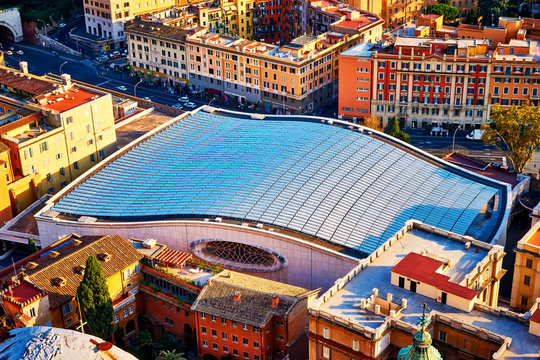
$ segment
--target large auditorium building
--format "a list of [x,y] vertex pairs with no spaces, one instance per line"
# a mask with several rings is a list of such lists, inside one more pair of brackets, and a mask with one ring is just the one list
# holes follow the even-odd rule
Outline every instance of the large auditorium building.
[[170,247],[231,268],[308,288],[329,287],[404,226],[406,221],[413,219],[430,226],[490,243],[503,242],[511,201],[511,186],[460,168],[386,135],[360,126],[335,120],[307,117],[254,115],[206,107],[184,114],[127,146],[88,172],[48,201],[47,205],[36,215],[42,247],[67,234],[119,234],[127,238],[154,238]]

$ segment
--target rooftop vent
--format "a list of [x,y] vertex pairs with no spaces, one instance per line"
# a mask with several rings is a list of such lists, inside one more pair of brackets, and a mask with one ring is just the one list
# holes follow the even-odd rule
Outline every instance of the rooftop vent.
[[157,241],[155,239],[149,238],[145,240],[144,239],[143,245],[142,243],[143,248],[151,249],[156,245]]
[[272,296],[272,307],[274,308],[278,306],[279,302],[279,295],[276,293],[275,292]]
[[52,251],[49,253],[49,257],[51,258],[55,258],[59,256],[60,254],[60,253],[56,251]]
[[471,242],[469,241],[467,242],[466,242],[464,246],[467,251],[470,247],[471,246]]
[[241,295],[239,291],[235,291],[234,294],[233,298],[234,300],[235,301],[239,301],[241,296]]
[[84,275],[85,267],[86,266],[80,265],[79,265],[74,268],[74,270],[75,272],[81,275]]
[[31,270],[36,268],[37,266],[38,268],[38,264],[34,262],[28,262],[26,265],[26,269]]
[[111,255],[105,252],[106,253],[101,253],[97,255],[98,259],[102,261],[107,262],[111,259]]
[[82,244],[82,241],[78,239],[73,239],[72,242],[74,246],[78,246]]
[[52,279],[53,285],[60,287],[62,287],[66,285],[67,284],[67,280],[65,278],[61,277],[57,277]]

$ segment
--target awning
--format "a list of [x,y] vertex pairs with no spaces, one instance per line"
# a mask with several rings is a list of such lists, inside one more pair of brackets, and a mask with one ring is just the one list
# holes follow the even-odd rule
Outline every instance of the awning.
[[207,88],[206,91],[210,94],[217,95],[217,96],[221,95],[222,91],[220,90],[215,89],[211,88]]
[[168,248],[166,248],[157,255],[154,259],[168,265],[180,267],[190,258],[191,258],[191,254],[186,253],[178,251]]

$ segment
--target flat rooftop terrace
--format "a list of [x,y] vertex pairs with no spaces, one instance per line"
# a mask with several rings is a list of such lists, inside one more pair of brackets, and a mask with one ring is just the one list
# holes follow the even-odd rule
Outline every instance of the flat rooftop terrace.
[[62,91],[57,93],[54,92],[45,96],[44,97],[44,102],[40,101],[41,106],[42,108],[59,112],[63,112],[69,110],[103,96],[105,94],[94,91],[76,86],[73,86],[66,91]]
[[449,270],[447,274],[454,283],[463,280],[464,276],[473,270],[483,258],[487,256],[488,251],[481,248],[477,251],[474,245],[467,250],[462,242],[452,240],[444,236],[426,232],[419,229],[414,229],[407,232],[401,239],[397,241],[347,283],[324,302],[320,297],[321,302],[312,306],[316,310],[335,316],[366,328],[371,331],[375,330],[385,322],[385,315],[377,315],[371,311],[360,307],[361,301],[370,297],[374,288],[378,288],[378,297],[385,299],[388,292],[393,295],[393,303],[399,304],[402,299],[407,299],[407,307],[395,316],[396,318],[416,327],[419,318],[422,314],[422,304],[426,303],[429,309],[440,313],[447,317],[475,326],[483,328],[496,334],[512,338],[512,344],[505,354],[505,359],[522,358],[528,355],[537,357],[540,350],[540,343],[539,338],[528,333],[528,326],[510,318],[489,313],[474,309],[469,313],[441,303],[435,300],[410,291],[391,284],[391,269],[411,252],[419,253],[423,250],[427,250],[428,254],[437,254],[439,259],[444,258],[453,260],[454,264]]

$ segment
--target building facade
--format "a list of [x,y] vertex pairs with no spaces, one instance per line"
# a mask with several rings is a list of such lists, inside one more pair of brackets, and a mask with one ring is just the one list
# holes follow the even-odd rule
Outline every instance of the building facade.
[[512,284],[512,288],[510,306],[521,311],[529,311],[535,302],[540,296],[540,241],[539,222],[531,228],[531,230],[518,242],[514,251],[516,254],[516,258],[514,266],[514,274]]

